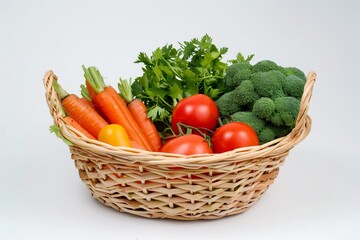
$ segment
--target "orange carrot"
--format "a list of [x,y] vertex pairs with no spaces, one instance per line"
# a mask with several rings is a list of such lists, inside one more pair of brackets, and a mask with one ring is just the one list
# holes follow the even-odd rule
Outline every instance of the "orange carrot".
[[132,140],[131,139],[131,144],[133,148],[135,148],[143,150],[147,150],[145,147]]
[[151,120],[147,115],[147,109],[145,105],[141,100],[136,98],[134,100],[131,90],[131,85],[125,80],[120,79],[118,86],[120,92],[120,96],[127,102],[127,106],[131,114],[140,127],[143,132],[147,138],[150,142],[154,151],[160,151],[162,145],[162,141],[158,132],[155,126]]
[[108,125],[108,123],[92,108],[88,105],[81,101],[79,97],[74,94],[69,94],[54,80],[53,85],[55,90],[58,94],[61,100],[62,105],[67,115],[74,119],[77,122],[87,131],[96,138],[102,128]]
[[87,131],[77,122],[72,118],[69,116],[65,116],[64,119],[64,121],[76,129],[80,132],[87,137],[91,139],[96,140],[96,138]]
[[151,145],[149,141],[141,130],[141,129],[134,119],[129,110],[125,102],[119,95],[114,88],[110,86],[106,86],[100,73],[95,67],[91,67],[87,68],[84,66],[82,66],[84,70],[85,74],[84,75],[86,80],[96,92],[96,100],[99,104],[102,111],[111,123],[119,124],[124,127],[124,128],[128,134],[130,139],[138,144],[142,148],[150,151],[154,150]]
[[149,139],[152,146],[155,151],[160,151],[160,150],[162,146],[162,141],[158,132],[155,126],[151,120],[147,116],[147,109],[143,102],[139,99],[134,99],[127,105],[131,113],[135,120],[140,126],[142,130],[148,139]]
[[109,122],[109,121],[101,110],[100,106],[99,108],[99,104],[97,101],[96,96],[97,94],[88,82],[86,80],[86,86],[82,85],[80,86],[81,88],[81,95],[90,102],[93,107],[98,113],[99,115],[103,117],[105,121]]
[[80,98],[80,101],[89,106],[95,110],[95,108],[91,101],[87,100],[89,99],[84,98]]

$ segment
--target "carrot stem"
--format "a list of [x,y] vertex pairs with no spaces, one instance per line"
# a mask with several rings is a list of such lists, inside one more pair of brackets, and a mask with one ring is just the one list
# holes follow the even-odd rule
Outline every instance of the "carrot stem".
[[60,85],[57,81],[53,81],[52,86],[59,96],[60,99],[63,99],[69,95]]
[[89,92],[84,84],[82,84],[80,85],[81,91],[81,96],[86,99],[90,101],[92,101],[91,97],[90,96]]
[[104,82],[103,78],[100,73],[98,69],[94,67],[92,67],[86,68],[83,64],[82,67],[84,71],[84,76],[94,90],[98,93],[103,92],[106,86]]
[[118,90],[119,88],[120,93],[119,93],[122,98],[128,103],[130,103],[133,99],[133,95],[131,89],[131,84],[126,80],[120,78],[118,85]]

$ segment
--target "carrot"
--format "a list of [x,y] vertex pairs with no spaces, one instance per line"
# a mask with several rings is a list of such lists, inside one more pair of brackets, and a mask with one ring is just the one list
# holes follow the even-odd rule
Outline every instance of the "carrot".
[[103,117],[105,121],[109,122],[109,121],[101,110],[100,106],[99,108],[99,104],[96,100],[96,93],[90,85],[89,85],[86,80],[86,86],[82,84],[83,85],[80,85],[81,90],[81,94],[83,97],[83,99],[85,99],[89,101],[92,106],[96,111],[99,115]]
[[91,139],[96,140],[96,138],[87,131],[77,122],[72,118],[69,116],[65,116],[64,119],[64,121],[76,129],[80,132],[87,137]]
[[131,89],[131,85],[125,80],[120,79],[118,86],[120,92],[120,96],[124,99],[131,114],[142,130],[152,146],[155,151],[160,151],[162,145],[162,141],[158,132],[155,126],[151,120],[147,115],[147,109],[145,105],[141,100],[136,98],[134,100]]
[[89,106],[95,110],[95,108],[91,101],[87,100],[89,99],[84,98],[80,98],[79,97],[80,101]]
[[61,100],[62,105],[67,115],[74,119],[77,122],[87,131],[96,138],[102,128],[108,125],[108,123],[92,108],[88,105],[81,101],[79,97],[74,94],[69,94],[54,80],[53,85],[55,90],[58,94]]
[[85,66],[82,66],[84,71],[84,76],[86,80],[91,86],[95,90],[96,94],[95,98],[104,114],[111,123],[119,124],[124,127],[124,128],[128,134],[130,139],[138,144],[142,148],[150,151],[154,150],[151,145],[149,141],[144,134],[139,126],[134,119],[129,110],[125,102],[119,95],[114,88],[110,86],[106,86],[100,73],[97,68],[93,67],[86,68]]

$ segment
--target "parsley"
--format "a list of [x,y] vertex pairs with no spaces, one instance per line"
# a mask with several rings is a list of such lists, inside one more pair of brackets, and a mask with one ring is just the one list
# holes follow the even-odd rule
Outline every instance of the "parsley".
[[[172,110],[179,101],[185,97],[200,93],[205,94],[216,100],[226,89],[223,80],[228,64],[222,60],[223,56],[229,49],[225,47],[219,48],[213,44],[212,38],[206,34],[200,39],[195,38],[191,40],[180,43],[177,49],[172,44],[168,44],[153,51],[151,55],[141,52],[135,62],[143,64],[143,74],[135,79],[132,85],[132,90],[134,95],[144,101],[148,111],[148,115],[155,123],[159,122],[166,128],[170,126]],[[235,61],[246,60],[240,59],[242,55],[238,55]]]

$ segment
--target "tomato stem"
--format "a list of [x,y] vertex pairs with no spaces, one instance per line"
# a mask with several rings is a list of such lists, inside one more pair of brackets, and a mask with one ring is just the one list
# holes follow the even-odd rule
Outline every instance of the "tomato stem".
[[224,124],[222,119],[221,118],[221,117],[218,118],[219,126],[223,126]]
[[192,134],[192,130],[195,130],[199,132],[201,136],[205,137],[204,138],[208,137],[208,135],[202,131],[200,130],[204,130],[210,132],[211,134],[215,133],[213,131],[207,128],[201,127],[195,127],[181,123],[182,122],[178,122],[177,125],[180,135],[184,135],[183,128],[181,127],[184,127],[187,131],[190,130],[191,130],[190,134],[191,132]]

